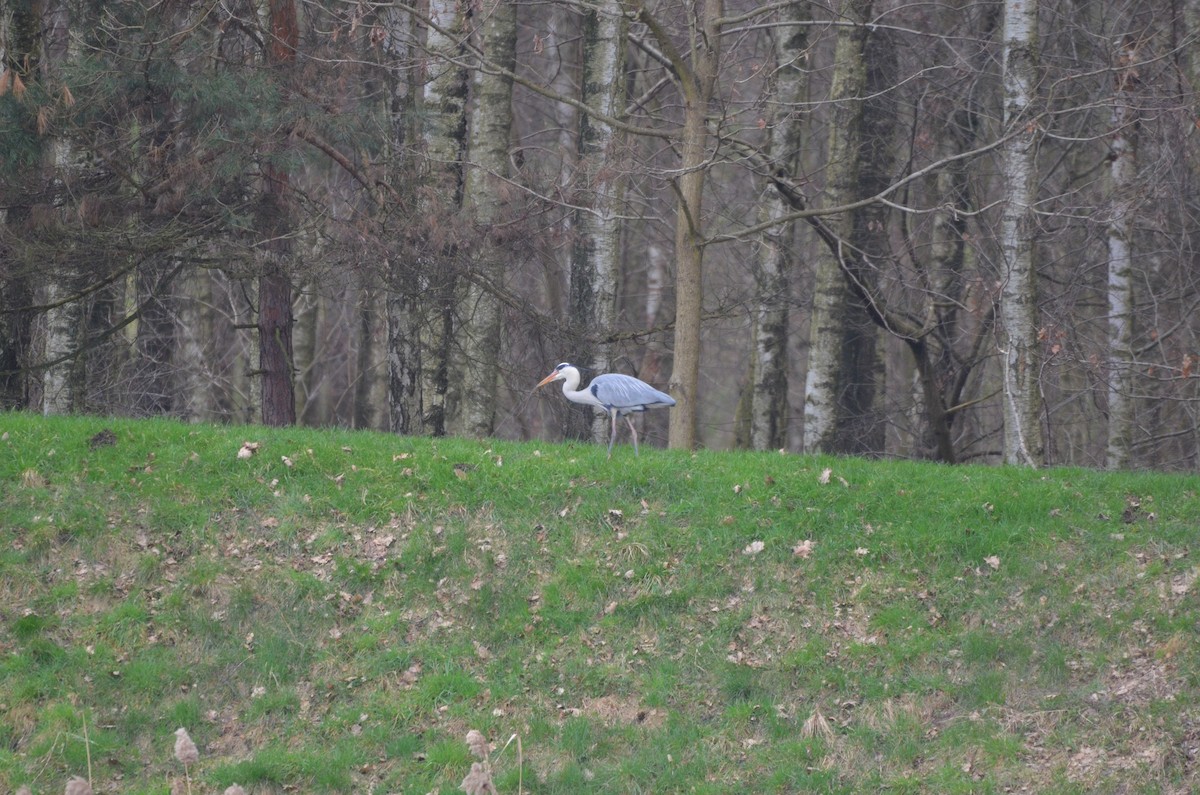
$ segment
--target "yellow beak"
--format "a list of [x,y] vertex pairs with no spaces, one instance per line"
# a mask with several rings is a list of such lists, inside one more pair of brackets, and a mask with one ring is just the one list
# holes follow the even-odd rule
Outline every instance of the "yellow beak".
[[550,374],[544,378],[536,385],[535,389],[543,386],[554,381],[558,377],[559,373],[556,371]]

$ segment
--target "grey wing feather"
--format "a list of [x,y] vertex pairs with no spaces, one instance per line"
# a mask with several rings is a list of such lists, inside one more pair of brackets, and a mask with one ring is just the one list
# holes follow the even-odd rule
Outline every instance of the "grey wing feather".
[[676,405],[675,399],[668,395],[633,377],[621,374],[606,374],[595,377],[589,387],[589,391],[607,407],[617,410],[622,413],[633,411],[643,411],[650,407],[663,406],[667,407]]

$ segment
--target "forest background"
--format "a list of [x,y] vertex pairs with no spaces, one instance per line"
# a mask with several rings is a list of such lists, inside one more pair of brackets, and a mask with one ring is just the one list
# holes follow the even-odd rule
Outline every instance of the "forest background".
[[1183,469],[1197,467],[1200,156],[1198,138],[1200,0],[1081,0],[740,2],[525,0],[98,2],[87,0],[10,0],[0,16],[0,406],[54,414],[90,412],[242,423],[333,425],[435,435],[591,438],[607,425],[554,395],[531,400],[530,387],[558,361],[633,374],[674,394],[678,407],[646,418],[648,436],[678,448],[730,446],[960,461]]

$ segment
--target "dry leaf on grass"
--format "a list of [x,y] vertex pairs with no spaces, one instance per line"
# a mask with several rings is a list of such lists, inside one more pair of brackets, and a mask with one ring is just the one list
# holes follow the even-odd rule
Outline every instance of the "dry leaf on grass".
[[765,543],[760,540],[756,540],[747,545],[742,551],[742,554],[749,556],[754,556],[762,552],[765,548]]
[[245,441],[237,453],[237,458],[242,460],[250,458],[257,453],[260,447],[260,444],[256,442]]
[[812,539],[807,539],[794,546],[792,550],[794,555],[805,559],[809,558],[813,554],[815,543]]

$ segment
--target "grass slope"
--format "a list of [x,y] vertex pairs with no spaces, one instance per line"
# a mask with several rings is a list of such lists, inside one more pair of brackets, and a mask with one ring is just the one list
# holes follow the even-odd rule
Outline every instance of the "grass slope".
[[[406,438],[378,434],[0,414],[0,791],[60,792],[70,776],[88,777],[101,793],[219,792],[237,781],[249,792],[453,792],[476,762],[463,740],[472,728],[492,740],[491,771],[500,792],[1186,792],[1197,789],[1200,725],[1196,538],[1200,519],[1200,479],[1177,475],[995,469],[768,454],[616,450],[610,462],[598,446]],[[201,749],[187,773],[171,755],[174,730],[183,726]],[[238,458],[244,440],[259,443],[256,455]]]

